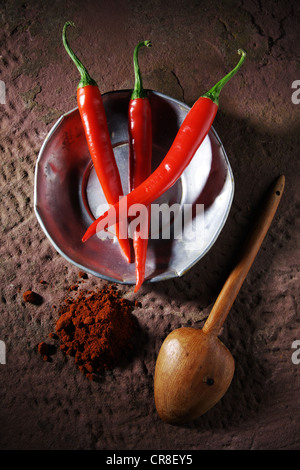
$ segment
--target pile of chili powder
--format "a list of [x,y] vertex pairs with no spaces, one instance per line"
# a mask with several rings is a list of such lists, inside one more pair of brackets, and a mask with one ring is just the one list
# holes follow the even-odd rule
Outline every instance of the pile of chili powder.
[[56,332],[61,341],[60,349],[66,354],[75,357],[75,362],[79,369],[91,380],[95,378],[94,374],[98,374],[115,366],[124,358],[132,347],[132,340],[136,327],[135,318],[132,314],[135,304],[126,299],[122,298],[115,285],[107,285],[98,291],[87,291],[79,292],[75,298],[67,298],[59,310],[60,316],[56,324]]

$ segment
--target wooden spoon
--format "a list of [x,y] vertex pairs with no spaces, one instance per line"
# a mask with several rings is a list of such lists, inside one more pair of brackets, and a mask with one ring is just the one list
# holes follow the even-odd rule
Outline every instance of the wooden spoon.
[[235,367],[233,358],[230,352],[218,337],[223,324],[256,256],[275,214],[283,192],[285,183],[285,177],[281,175],[272,188],[259,217],[235,265],[223,287],[206,321],[202,330],[184,327],[175,330],[168,335],[162,345],[157,358],[154,381],[154,393],[156,408],[159,415],[164,421],[171,423],[180,423],[197,418],[214,406],[223,396],[231,383]]

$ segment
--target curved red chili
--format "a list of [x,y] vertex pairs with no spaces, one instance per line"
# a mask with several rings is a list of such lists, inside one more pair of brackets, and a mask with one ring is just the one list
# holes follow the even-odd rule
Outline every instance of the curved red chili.
[[[152,116],[150,104],[146,92],[143,88],[142,79],[138,62],[138,51],[143,46],[151,47],[151,41],[144,41],[137,44],[134,51],[133,58],[135,78],[135,82],[134,87],[129,104],[128,115],[129,151],[129,182],[131,191],[141,184],[151,173],[152,149]],[[142,238],[141,233],[141,227],[139,227],[139,231],[135,230],[133,234],[133,244],[135,256],[136,280],[136,285],[134,291],[137,292],[144,281],[148,242],[148,238]],[[147,207],[148,219],[148,227],[150,218],[150,206]]]
[[[66,30],[68,26],[74,26],[74,22],[66,22],[63,28],[63,43],[66,50],[80,72],[81,78],[77,88],[77,102],[89,150],[93,163],[96,172],[107,202],[112,205],[119,201],[119,197],[123,195],[123,191],[121,181],[112,146],[104,107],[101,94],[96,82],[92,79],[84,66],[71,49],[66,38]],[[128,261],[130,261],[131,257],[130,246],[128,238],[120,238],[119,233],[120,233],[119,224],[116,224],[116,234],[120,245]]]
[[127,212],[126,208],[136,203],[143,204],[147,206],[167,190],[176,182],[192,159],[196,151],[210,130],[218,109],[220,92],[225,84],[232,78],[242,65],[247,54],[239,48],[238,53],[242,56],[235,68],[224,77],[207,92],[197,100],[187,115],[180,128],[166,156],[158,167],[146,180],[97,219],[87,230],[81,241],[86,241],[98,231],[115,223],[116,217],[120,221],[127,217]]

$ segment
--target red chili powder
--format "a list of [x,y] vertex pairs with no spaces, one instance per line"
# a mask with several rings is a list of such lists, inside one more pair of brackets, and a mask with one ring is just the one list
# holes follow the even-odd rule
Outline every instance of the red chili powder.
[[40,305],[41,304],[43,300],[41,296],[35,292],[32,291],[32,290],[28,290],[23,293],[23,298],[24,302],[29,303],[36,305]]
[[136,325],[135,318],[132,314],[135,304],[121,297],[119,292],[114,285],[107,285],[99,291],[87,291],[79,292],[75,298],[67,298],[64,305],[59,308],[60,316],[56,324],[56,332],[62,342],[60,348],[66,354],[75,357],[75,362],[79,369],[90,379],[94,378],[94,374],[98,374],[115,366],[123,359],[131,348],[131,343],[135,330]]

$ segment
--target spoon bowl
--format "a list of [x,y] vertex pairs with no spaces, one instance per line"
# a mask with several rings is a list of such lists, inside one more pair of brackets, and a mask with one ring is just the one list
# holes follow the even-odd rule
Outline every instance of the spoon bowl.
[[228,349],[215,335],[205,333],[201,330],[190,328],[180,328],[171,332],[162,344],[157,360],[155,378],[155,396],[158,413],[163,420],[173,423],[189,420],[196,416],[202,415],[216,404],[222,397],[229,387],[234,374],[235,365],[233,357]]

